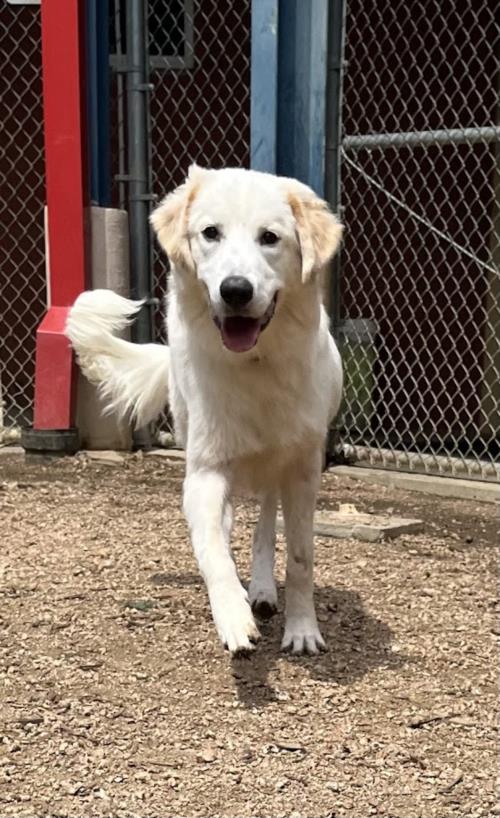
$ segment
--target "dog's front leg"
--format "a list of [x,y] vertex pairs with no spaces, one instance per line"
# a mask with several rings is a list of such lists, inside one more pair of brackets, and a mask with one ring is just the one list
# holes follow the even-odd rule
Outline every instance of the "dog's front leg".
[[321,472],[321,451],[318,449],[303,453],[301,460],[296,462],[287,472],[282,487],[282,502],[287,544],[287,558],[285,602],[285,630],[281,649],[291,649],[293,653],[317,653],[319,649],[325,649],[325,644],[318,627],[313,600],[313,519]]
[[249,596],[252,607],[257,616],[264,620],[270,618],[277,611],[277,591],[274,576],[274,566],[275,554],[277,499],[275,492],[270,491],[262,495],[260,503],[260,513],[254,535],[253,546],[252,574],[249,589]]
[[204,470],[192,472],[186,477],[184,488],[184,510],[190,529],[194,552],[206,584],[213,616],[220,639],[233,655],[250,652],[259,636],[246,593],[239,580],[230,549],[230,539],[232,520],[232,513],[227,479],[221,472]]

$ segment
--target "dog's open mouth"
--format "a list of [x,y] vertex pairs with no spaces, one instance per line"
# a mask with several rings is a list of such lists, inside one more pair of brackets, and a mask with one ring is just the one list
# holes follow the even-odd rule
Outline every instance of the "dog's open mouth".
[[224,346],[231,351],[236,352],[245,352],[253,348],[256,344],[261,333],[269,324],[274,314],[277,300],[277,292],[265,313],[259,318],[255,318],[239,315],[229,316],[221,320],[214,318],[215,324],[219,328]]

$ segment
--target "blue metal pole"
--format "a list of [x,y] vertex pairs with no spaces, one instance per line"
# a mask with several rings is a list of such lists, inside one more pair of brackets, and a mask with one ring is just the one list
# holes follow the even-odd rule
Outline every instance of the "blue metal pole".
[[280,174],[295,177],[309,185],[320,195],[324,195],[325,118],[328,0],[279,0],[279,25],[278,70],[279,85],[277,155],[277,169]]
[[278,10],[279,0],[252,0],[251,47],[251,109],[250,164],[253,169],[272,173],[276,173],[277,165],[276,143],[277,135],[278,83]]

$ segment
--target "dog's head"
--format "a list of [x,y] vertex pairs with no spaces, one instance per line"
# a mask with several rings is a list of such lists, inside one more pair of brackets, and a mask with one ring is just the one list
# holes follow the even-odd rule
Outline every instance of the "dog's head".
[[308,187],[295,180],[242,169],[206,170],[194,165],[183,185],[165,198],[152,215],[151,222],[172,264],[173,275],[184,280],[194,276],[205,286],[210,313],[226,348],[234,352],[244,352],[255,346],[261,334],[273,318],[276,308],[288,291],[317,285],[317,278],[337,249],[341,239],[342,227],[323,201]]

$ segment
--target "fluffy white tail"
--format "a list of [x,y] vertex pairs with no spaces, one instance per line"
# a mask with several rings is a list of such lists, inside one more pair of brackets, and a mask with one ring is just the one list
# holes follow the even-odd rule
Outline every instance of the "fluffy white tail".
[[106,413],[116,412],[120,417],[129,416],[139,428],[152,421],[160,414],[168,400],[168,383],[170,355],[168,346],[156,344],[135,344],[116,337],[115,333],[123,331],[131,322],[142,305],[142,301],[133,301],[122,297],[109,290],[100,289],[84,292],[78,297],[70,311],[65,331],[77,355],[78,362],[85,376],[99,387],[99,392],[106,402]]

